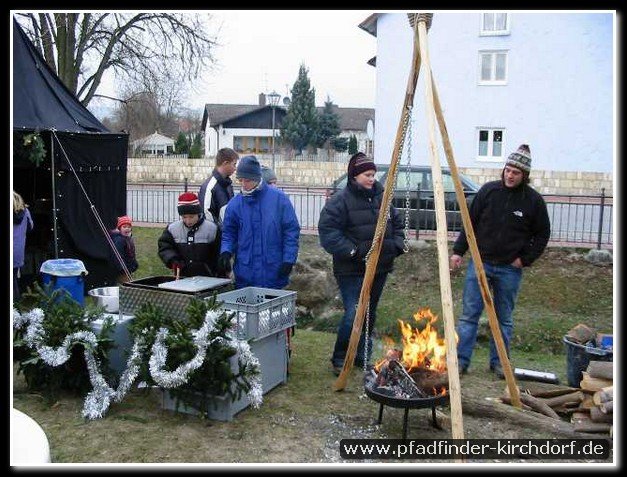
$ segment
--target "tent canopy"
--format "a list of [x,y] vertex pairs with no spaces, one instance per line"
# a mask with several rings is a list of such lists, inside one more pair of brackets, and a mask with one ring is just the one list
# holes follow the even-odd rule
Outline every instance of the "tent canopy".
[[[114,280],[115,271],[109,261],[110,255],[109,245],[99,223],[96,213],[106,228],[114,228],[118,216],[126,215],[126,182],[128,135],[110,132],[68,89],[49,66],[14,18],[13,28],[13,132],[38,131],[44,141],[47,153],[44,164],[37,166],[26,160],[19,160],[14,156],[13,167],[14,189],[23,196],[35,214],[35,234],[45,234],[49,222],[56,233],[51,240],[39,239],[48,247],[45,251],[46,258],[78,258],[84,262],[89,272],[85,280],[88,286],[110,285]],[[31,242],[38,242],[36,237]]]
[[70,132],[109,132],[105,126],[88,110],[79,101],[60,80],[56,74],[41,56],[15,19],[13,23],[13,129],[42,130],[49,130],[53,129]]

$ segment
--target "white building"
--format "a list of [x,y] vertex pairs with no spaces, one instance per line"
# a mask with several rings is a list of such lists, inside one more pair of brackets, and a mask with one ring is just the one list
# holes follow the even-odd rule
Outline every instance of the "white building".
[[172,154],[174,150],[175,142],[173,139],[162,135],[155,131],[155,133],[143,138],[138,139],[132,142],[133,152],[138,155],[165,155]]
[[[430,63],[453,148],[457,165],[467,167],[500,168],[508,154],[524,142],[530,146],[534,169],[565,171],[612,172],[614,153],[614,67],[616,18],[614,12],[512,12],[490,13],[468,11],[464,12],[435,12],[427,37]],[[413,34],[406,13],[382,13],[369,16],[358,26],[377,38],[376,57],[368,61],[376,67],[376,97],[375,162],[390,163],[411,64]],[[428,132],[426,124],[424,72],[421,71],[414,98],[412,164],[430,164],[428,153]],[[446,160],[436,125],[440,159],[444,164]]]
[[[225,147],[229,147],[241,154],[267,154],[272,152],[273,118],[273,106],[266,104],[266,95],[262,93],[259,97],[259,104],[255,105],[227,104],[206,104],[204,111],[201,128],[205,135],[205,156],[215,156],[218,150]],[[339,118],[341,132],[339,136],[349,138],[352,134],[357,138],[358,150],[368,153],[372,153],[373,146],[368,134],[368,122],[373,129],[374,109],[370,108],[344,108],[334,105],[333,109]],[[279,131],[287,111],[286,107],[276,106],[274,110],[274,133],[277,140],[276,151],[278,152]],[[319,113],[323,112],[324,107],[316,107]]]

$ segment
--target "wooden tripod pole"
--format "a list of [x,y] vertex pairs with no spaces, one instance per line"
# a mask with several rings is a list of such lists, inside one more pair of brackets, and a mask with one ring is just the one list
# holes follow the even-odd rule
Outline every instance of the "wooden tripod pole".
[[464,439],[461,400],[461,395],[456,346],[456,338],[452,300],[452,292],[450,278],[448,251],[448,238],[445,207],[441,167],[437,149],[435,127],[433,90],[430,63],[428,53],[426,20],[419,14],[417,20],[418,25],[419,47],[424,72],[426,108],[429,142],[429,153],[431,161],[435,204],[438,257],[441,301],[443,314],[446,346],[446,355],[449,383],[449,397],[451,413],[452,439]]
[[[341,373],[333,384],[333,390],[338,391],[345,389],[348,377],[351,370],[359,341],[367,307],[370,301],[370,293],[379,257],[386,225],[389,208],[395,183],[390,183],[385,189],[381,204],[372,247],[370,255],[366,265],[366,269],[346,355]],[[420,57],[416,42],[414,43],[412,66],[408,81],[401,117],[397,131],[391,162],[387,177],[395,177],[411,109],[413,105],[414,95],[420,68]],[[414,37],[416,32],[414,27]]]
[[434,80],[431,75],[431,80],[435,110],[445,152],[455,187],[456,197],[459,204],[464,229],[471,254],[488,318],[489,324],[496,346],[497,352],[503,369],[513,406],[521,408],[520,394],[515,379],[507,354],[495,311],[494,304],[489,288],[476,240],[465,197],[454,158],[453,152]]

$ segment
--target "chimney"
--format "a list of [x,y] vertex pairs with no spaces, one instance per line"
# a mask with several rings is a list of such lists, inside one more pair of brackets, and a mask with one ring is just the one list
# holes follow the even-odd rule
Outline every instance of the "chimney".
[[259,106],[265,106],[266,104],[266,96],[264,93],[260,93],[259,96]]

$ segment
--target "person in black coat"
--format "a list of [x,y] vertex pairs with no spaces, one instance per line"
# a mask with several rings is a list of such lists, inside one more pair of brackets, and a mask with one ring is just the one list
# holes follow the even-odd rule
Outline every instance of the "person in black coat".
[[239,156],[232,148],[221,148],[216,155],[216,165],[212,172],[211,176],[202,183],[199,190],[198,198],[205,216],[220,227],[224,216],[225,207],[234,196],[231,175],[235,172]]
[[164,264],[173,271],[174,275],[187,277],[198,276],[217,276],[218,249],[216,240],[218,227],[214,222],[205,218],[198,197],[195,193],[185,192],[179,196],[177,209],[181,219],[171,223],[167,226],[158,240],[158,254]]
[[128,216],[123,216],[118,218],[117,224],[115,230],[110,231],[110,235],[117,251],[124,264],[122,264],[116,255],[112,253],[111,260],[117,272],[117,281],[119,284],[128,282],[129,278],[124,271],[124,265],[130,274],[138,270],[138,263],[136,257],[135,246],[132,234],[132,219]]
[[[530,266],[543,252],[550,238],[550,222],[545,202],[542,196],[528,185],[531,165],[529,145],[523,144],[509,156],[499,180],[486,183],[480,189],[471,204],[469,212],[483,266],[492,295],[500,329],[508,356],[510,343],[513,332],[513,320],[512,315],[520,286],[524,267]],[[484,309],[484,304],[473,262],[469,259],[462,299],[463,309],[457,327],[458,342],[457,349],[460,373],[465,374],[468,370],[477,336],[479,319]],[[454,244],[449,266],[452,272],[462,265],[462,257],[468,248],[466,234],[463,229]],[[499,378],[505,378],[492,335],[490,341],[490,368]]]
[[[365,260],[372,246],[383,195],[383,187],[375,178],[376,166],[371,158],[358,151],[349,161],[347,186],[328,200],[321,212],[318,225],[320,243],[323,248],[333,256],[333,271],[341,294],[344,307],[344,314],[338,328],[337,338],[331,360],[334,373],[338,376],[344,364],[366,267]],[[364,324],[354,363],[359,367],[369,363],[372,350],[372,342],[371,335],[375,325],[377,305],[382,293],[387,276],[392,271],[395,258],[404,252],[404,232],[403,223],[396,209],[391,206],[376,271],[371,290],[368,314],[368,356],[365,356],[365,334],[366,324]]]

